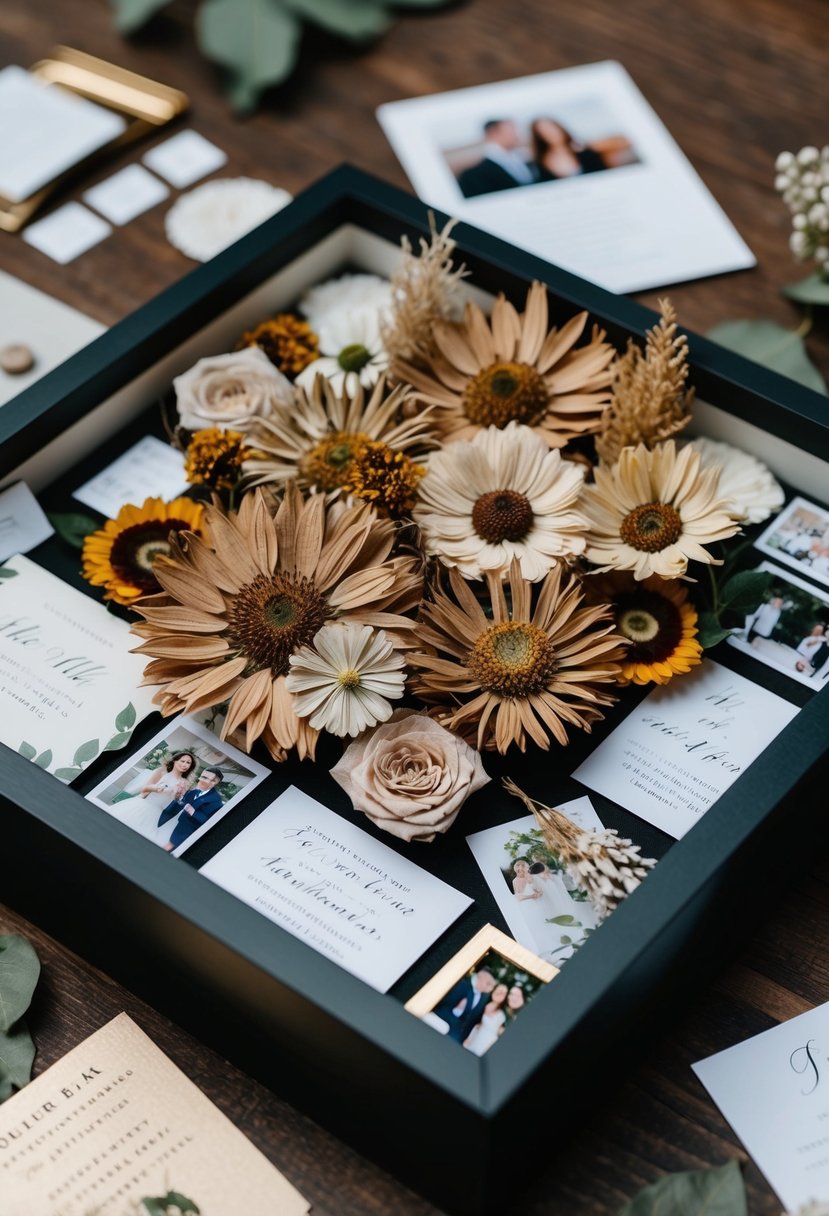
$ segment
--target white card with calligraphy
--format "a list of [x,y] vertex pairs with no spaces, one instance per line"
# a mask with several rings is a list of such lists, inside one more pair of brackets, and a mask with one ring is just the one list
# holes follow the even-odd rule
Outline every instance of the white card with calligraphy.
[[652,691],[596,749],[573,774],[574,778],[674,837],[681,838],[796,715],[799,708],[711,660],[704,660],[694,671]]
[[140,688],[145,660],[129,651],[135,643],[127,623],[110,614],[103,605],[81,593],[23,556],[16,556],[0,568],[0,741],[65,782],[73,780],[100,752],[117,750],[128,744],[134,725],[152,711],[153,688]]
[[824,1004],[691,1066],[787,1209],[794,1211],[815,1198],[825,1202],[829,1196],[829,1004]]
[[443,882],[293,786],[289,788],[200,869],[201,873],[380,992],[386,992],[473,901],[469,897]]

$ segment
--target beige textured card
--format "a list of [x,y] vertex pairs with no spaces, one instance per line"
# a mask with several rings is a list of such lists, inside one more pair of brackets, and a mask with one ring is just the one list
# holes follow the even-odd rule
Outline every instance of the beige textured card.
[[144,1216],[143,1198],[159,1198],[173,1190],[197,1204],[202,1216],[305,1216],[310,1205],[183,1073],[153,1043],[125,1013],[120,1015],[86,1040],[0,1108],[0,1212],[10,1216]]

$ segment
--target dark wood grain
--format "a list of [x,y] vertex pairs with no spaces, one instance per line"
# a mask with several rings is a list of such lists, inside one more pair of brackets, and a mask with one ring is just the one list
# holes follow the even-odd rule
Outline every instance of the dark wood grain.
[[[194,51],[190,29],[193,5],[179,0],[141,36],[127,43],[113,31],[105,0],[50,0],[50,4],[9,0],[0,6],[0,63],[30,64],[62,41],[185,89],[193,101],[188,122],[228,152],[227,175],[259,176],[295,192],[346,158],[403,186],[407,182],[373,117],[376,106],[388,100],[608,58],[623,62],[757,255],[758,269],[685,285],[671,290],[683,323],[699,331],[735,317],[769,318],[793,326],[799,315],[777,289],[802,274],[788,252],[789,219],[772,188],[776,152],[824,141],[829,27],[825,0],[745,0],[734,6],[719,1],[593,0],[553,5],[547,0],[468,0],[439,13],[403,16],[387,38],[357,55],[320,36],[306,37],[300,71],[290,85],[271,93],[259,114],[242,122],[231,117],[217,88],[217,75]],[[644,1058],[618,1057],[568,1143],[550,1145],[549,1161],[515,1163],[517,1185],[526,1184],[530,1195],[519,1203],[522,1216],[612,1216],[627,1198],[666,1171],[720,1163],[737,1152],[737,1141],[690,1071],[691,1062],[829,999],[829,864],[816,841],[805,873],[795,851],[781,861],[781,889],[756,891],[757,934],[717,983],[655,1037]],[[120,987],[0,906],[0,932],[21,931],[34,941],[45,966],[31,1021],[43,1069],[124,1008],[306,1195],[320,1216],[365,1216],[393,1211],[400,1216],[427,1216],[433,1209]],[[137,219],[68,267],[59,267],[15,237],[0,233],[0,267],[111,325],[193,267],[163,238],[163,206]],[[746,1165],[752,1216],[777,1216],[780,1206],[752,1163]],[[829,335],[824,322],[808,339],[815,362],[829,375]],[[97,174],[97,179],[138,158],[134,149]],[[796,879],[786,895],[782,879]],[[640,297],[653,304],[658,292]]]

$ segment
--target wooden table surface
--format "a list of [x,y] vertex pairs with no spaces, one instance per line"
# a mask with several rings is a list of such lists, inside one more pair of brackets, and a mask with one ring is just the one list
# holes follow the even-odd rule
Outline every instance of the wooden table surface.
[[[148,30],[129,43],[114,33],[105,0],[6,0],[0,7],[0,63],[31,64],[57,43],[69,44],[182,88],[193,101],[188,123],[228,152],[226,175],[261,177],[295,192],[345,159],[403,185],[407,183],[373,116],[376,106],[389,100],[609,58],[623,62],[758,257],[758,269],[677,287],[671,292],[683,324],[701,331],[731,317],[768,318],[794,327],[798,312],[778,294],[778,286],[805,273],[793,263],[787,247],[789,220],[771,186],[776,153],[825,140],[829,39],[826,0],[745,0],[734,6],[717,1],[593,0],[554,5],[547,0],[466,0],[441,12],[405,15],[381,42],[356,55],[328,38],[306,37],[299,71],[288,86],[272,92],[257,116],[239,122],[227,110],[213,69],[196,54],[190,29],[194,4],[179,0]],[[529,1191],[516,1207],[525,1216],[612,1214],[641,1187],[668,1171],[722,1163],[739,1151],[735,1138],[690,1071],[691,1062],[829,999],[829,862],[820,841],[809,843],[808,861],[785,855],[778,882],[755,892],[757,930],[734,963],[652,1042],[646,1056],[627,1060],[623,1049],[567,1145],[550,1147],[549,1162],[520,1169]],[[320,1216],[356,1216],[393,1211],[400,1216],[424,1216],[437,1210],[420,1199],[7,908],[0,906],[0,932],[23,932],[33,940],[45,965],[31,1020],[40,1071],[124,1008],[307,1196]],[[164,240],[163,205],[140,217],[67,267],[60,267],[13,236],[0,233],[0,267],[111,325],[193,267]],[[751,1216],[775,1216],[781,1209],[753,1163],[746,1164]],[[829,338],[825,318],[808,340],[815,362],[829,376]],[[95,179],[138,159],[138,150],[127,151]],[[639,298],[653,304],[657,292]]]

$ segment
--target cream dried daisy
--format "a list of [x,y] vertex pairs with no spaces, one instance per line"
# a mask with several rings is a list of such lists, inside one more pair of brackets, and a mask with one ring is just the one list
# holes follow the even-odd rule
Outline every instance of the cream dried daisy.
[[319,342],[320,357],[307,365],[295,379],[295,383],[304,388],[311,388],[317,375],[325,376],[336,391],[341,392],[346,389],[353,392],[359,384],[371,388],[388,368],[389,358],[383,346],[378,317],[373,311],[365,308],[341,310],[324,315],[315,326]]
[[615,465],[596,467],[594,484],[585,486],[580,505],[589,522],[585,557],[603,570],[632,570],[637,581],[654,574],[671,579],[685,575],[689,560],[721,565],[703,546],[735,535],[740,526],[718,489],[719,469],[700,470],[700,455],[689,446],[678,451],[672,439],[650,450],[642,444],[624,449]]
[[378,327],[392,309],[392,285],[389,280],[370,273],[356,273],[343,275],[316,285],[308,290],[300,299],[299,309],[315,330],[329,316],[358,310],[371,312],[376,316]]
[[720,470],[719,493],[728,503],[733,514],[748,523],[755,524],[762,522],[781,509],[786,499],[782,488],[765,465],[749,454],[726,443],[700,437],[690,441],[688,445],[700,454],[700,467],[704,470],[718,466]]
[[536,587],[521,577],[519,562],[513,559],[506,587],[499,576],[487,575],[487,596],[479,600],[457,570],[449,570],[449,595],[438,588],[422,606],[415,636],[424,649],[408,656],[409,665],[418,671],[412,682],[414,691],[444,726],[476,741],[476,746],[506,753],[513,744],[523,751],[529,741],[548,750],[551,738],[566,745],[568,726],[590,731],[593,722],[602,717],[602,708],[616,700],[607,687],[617,681],[622,639],[613,634],[607,605],[584,607],[580,581],[555,566]]
[[429,455],[426,474],[418,486],[414,518],[420,528],[425,549],[449,567],[456,566],[466,579],[480,579],[485,572],[504,572],[515,557],[520,563],[522,576],[532,582],[540,580],[558,560],[584,552],[587,521],[575,509],[584,482],[581,466],[565,460],[527,427],[511,422],[502,430],[492,426],[478,431],[470,441],[459,441]]
[[384,632],[365,625],[335,623],[323,626],[314,637],[310,646],[304,646],[289,657],[290,669],[286,681],[286,690],[294,695],[294,708],[299,717],[308,719],[311,727],[340,736],[356,736],[364,730],[388,719],[392,712],[391,701],[402,697],[405,685],[404,661]]
[[322,494],[303,500],[295,483],[288,485],[275,516],[270,513],[266,491],[254,490],[245,495],[238,512],[226,512],[216,505],[205,508],[202,539],[187,531],[179,541],[170,540],[171,557],[156,561],[153,569],[163,594],[144,598],[136,609],[145,620],[132,628],[144,641],[135,651],[151,658],[143,683],[161,686],[154,699],[162,714],[191,713],[228,702],[222,738],[243,727],[247,750],[260,737],[274,758],[283,761],[289,748],[296,747],[300,758],[313,757],[319,732],[297,713],[287,682],[291,655],[308,646],[325,623],[339,619],[382,629],[397,648],[411,644],[412,620],[406,615],[419,605],[423,587],[415,558],[394,556],[395,526],[363,505],[343,509],[333,521]]
[[369,441],[385,443],[397,452],[427,447],[432,435],[428,414],[405,420],[399,417],[408,390],[402,385],[387,395],[385,381],[381,379],[369,394],[359,385],[352,391],[344,390],[337,392],[329,381],[318,376],[309,392],[297,391],[293,406],[275,412],[258,426],[250,441],[257,449],[257,455],[245,462],[244,471],[250,485],[272,483],[278,486],[296,479],[301,486],[316,488],[326,493],[338,491],[350,481],[355,454]]
[[423,369],[403,359],[392,360],[392,375],[413,385],[420,399],[436,406],[436,421],[445,440],[469,439],[483,426],[504,428],[511,420],[532,427],[550,448],[560,448],[577,436],[599,430],[610,396],[611,365],[615,352],[604,340],[604,331],[594,327],[590,341],[578,347],[589,316],[583,311],[558,328],[548,329],[547,289],[536,281],[529,290],[525,313],[521,314],[501,295],[495,302],[489,322],[478,306],[468,302],[463,323],[436,322],[432,331],[438,352]]

